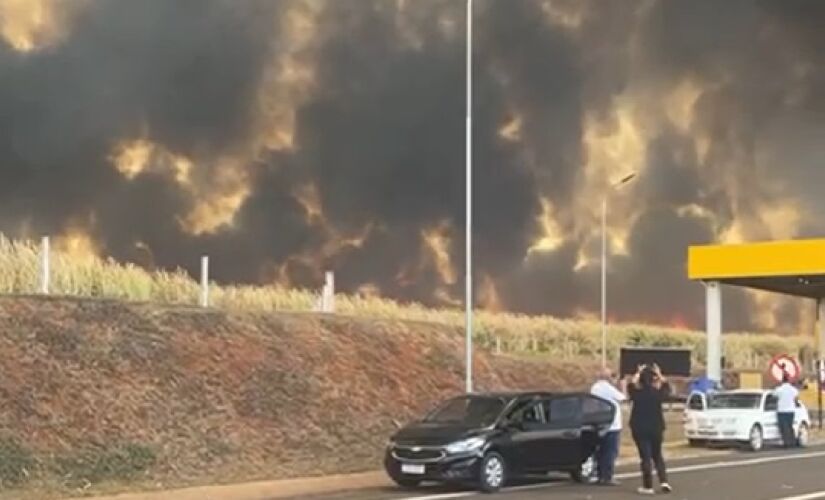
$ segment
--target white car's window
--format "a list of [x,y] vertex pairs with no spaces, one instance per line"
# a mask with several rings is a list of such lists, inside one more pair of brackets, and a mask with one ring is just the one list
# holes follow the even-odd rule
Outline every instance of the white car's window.
[[765,411],[777,411],[778,407],[778,399],[775,395],[771,394],[766,397],[765,406]]
[[709,409],[760,409],[762,396],[759,394],[715,394],[709,396],[708,405]]
[[702,400],[702,396],[698,394],[693,394],[695,395],[691,396],[688,402],[688,408],[691,410],[695,410],[700,411],[704,409],[704,405]]

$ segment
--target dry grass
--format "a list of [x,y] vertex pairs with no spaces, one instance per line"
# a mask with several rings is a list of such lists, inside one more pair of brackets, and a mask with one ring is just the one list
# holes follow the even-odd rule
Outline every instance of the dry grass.
[[[384,443],[393,430],[392,418],[405,422],[419,416],[436,402],[463,390],[461,329],[435,324],[284,313],[278,314],[241,313],[120,301],[25,297],[0,297],[0,443],[0,498],[42,498],[40,491],[56,496],[60,494],[100,493],[113,486],[127,490],[139,485],[160,488],[380,469]],[[582,389],[588,384],[596,366],[548,359],[525,360],[476,352],[476,387],[480,390]]]
[[[90,257],[79,257],[54,250],[52,257],[51,289],[53,294],[87,297],[100,297],[179,304],[196,304],[199,292],[198,283],[182,270],[171,272],[148,272],[133,265]],[[598,322],[583,320],[567,320],[544,316],[538,317],[480,311],[476,317],[476,337],[479,344],[490,349],[504,352],[542,354],[566,360],[598,356],[600,346],[600,331]],[[309,290],[289,290],[277,287],[219,286],[212,284],[210,291],[211,302],[215,307],[227,310],[255,312],[288,311],[311,311],[318,296]],[[380,319],[425,321],[460,327],[464,320],[462,311],[451,309],[434,309],[415,304],[405,304],[374,297],[339,295],[336,299],[337,310],[340,314]],[[734,367],[762,367],[772,355],[782,352],[798,353],[812,348],[812,338],[800,336],[788,337],[735,333],[725,335],[725,354]],[[695,332],[648,325],[623,324],[610,326],[609,335],[609,355],[614,359],[620,347],[626,345],[665,346],[686,346],[692,348],[697,362],[704,358],[704,336]],[[37,288],[38,246],[31,242],[11,241],[0,235],[0,294],[30,294]]]

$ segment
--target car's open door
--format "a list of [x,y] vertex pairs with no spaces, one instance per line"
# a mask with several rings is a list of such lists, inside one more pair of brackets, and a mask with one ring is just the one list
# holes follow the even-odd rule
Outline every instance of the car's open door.
[[580,442],[580,455],[579,460],[583,461],[594,454],[598,445],[600,437],[609,431],[618,410],[613,403],[604,399],[589,394],[582,396],[582,436]]

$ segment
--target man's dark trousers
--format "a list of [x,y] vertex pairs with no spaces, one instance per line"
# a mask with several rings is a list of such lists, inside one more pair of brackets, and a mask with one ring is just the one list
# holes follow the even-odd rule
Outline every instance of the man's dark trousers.
[[791,412],[778,412],[777,414],[779,429],[782,437],[784,448],[790,448],[796,446],[796,441],[793,426],[794,418],[795,414]]
[[620,445],[620,439],[621,431],[610,431],[601,440],[597,456],[598,466],[598,478],[600,482],[608,482],[613,480],[616,460],[618,456]]

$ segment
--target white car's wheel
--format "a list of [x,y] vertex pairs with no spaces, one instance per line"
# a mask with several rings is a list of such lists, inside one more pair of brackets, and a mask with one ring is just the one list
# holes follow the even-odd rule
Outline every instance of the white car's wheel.
[[807,447],[809,443],[809,426],[804,422],[800,424],[799,429],[797,433],[797,445],[800,447]]
[[751,429],[749,435],[748,447],[752,451],[756,452],[761,451],[764,445],[764,437],[762,428],[756,423]]

